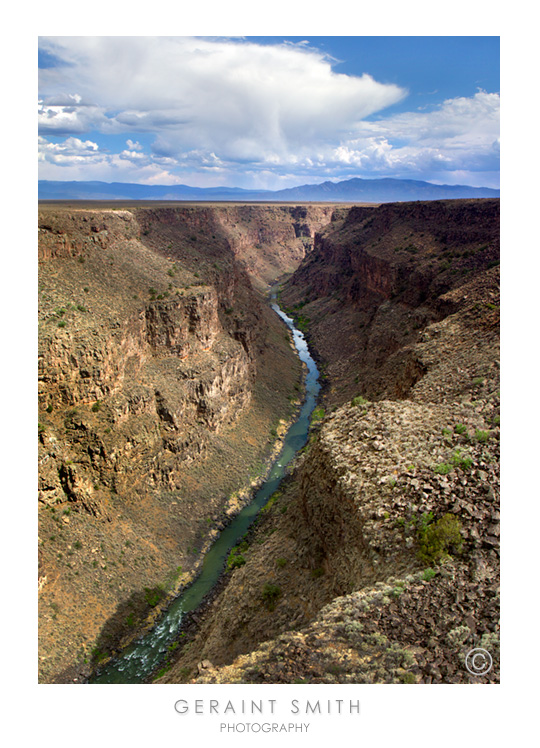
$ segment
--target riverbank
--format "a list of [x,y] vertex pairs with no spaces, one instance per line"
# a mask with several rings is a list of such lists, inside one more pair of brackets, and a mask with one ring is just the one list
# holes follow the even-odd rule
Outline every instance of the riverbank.
[[284,329],[231,250],[226,228],[201,229],[214,214],[192,212],[48,209],[39,215],[39,414],[38,435],[39,683],[73,682],[74,671],[106,656],[120,629],[129,638],[166,595],[189,580],[212,527],[217,528],[227,505],[231,515],[248,496],[255,478],[263,474],[281,426],[290,420],[301,382],[301,369]]
[[206,552],[195,578],[173,602],[169,602],[163,614],[157,612],[151,618],[145,630],[153,626],[144,636],[132,641],[120,656],[112,658],[108,664],[99,668],[89,680],[93,683],[108,682],[141,682],[157,668],[171,646],[175,646],[180,626],[186,613],[195,612],[220,578],[225,559],[233,546],[244,536],[257,514],[277,488],[285,475],[289,464],[306,442],[312,413],[319,390],[317,368],[310,354],[302,332],[295,328],[292,320],[280,310],[276,303],[271,306],[291,330],[295,347],[302,362],[307,368],[305,380],[305,398],[298,417],[290,427],[281,444],[281,449],[263,484],[255,494],[252,501],[234,514],[234,518],[222,531]]
[[[352,209],[343,224],[337,221],[315,240],[315,248],[286,285],[283,300],[301,318],[324,363],[329,385],[316,414],[322,415],[319,429],[299,460],[289,485],[271,507],[269,521],[244,555],[246,563],[234,571],[226,588],[206,615],[189,653],[161,678],[165,683],[238,684],[499,683],[499,464],[500,455],[498,203],[455,202],[431,205],[404,204],[368,210]],[[467,668],[467,653],[476,647],[488,651],[492,664],[488,672],[476,673]]]

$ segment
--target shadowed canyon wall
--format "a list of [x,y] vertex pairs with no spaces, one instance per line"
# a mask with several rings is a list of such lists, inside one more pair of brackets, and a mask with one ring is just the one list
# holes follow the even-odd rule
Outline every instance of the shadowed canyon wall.
[[105,625],[111,649],[134,633],[171,593],[193,576],[202,552],[227,518],[241,507],[270,459],[277,436],[282,433],[299,400],[301,370],[284,325],[269,308],[260,291],[278,276],[293,269],[312,246],[314,232],[330,217],[331,208],[221,207],[80,208],[72,206],[44,206],[39,213],[39,497],[40,681],[71,681],[105,654],[94,646]]
[[[280,301],[304,331],[323,371],[324,386],[320,408],[315,412],[310,443],[298,458],[288,480],[270,502],[248,544],[241,546],[244,565],[231,570],[217,600],[207,609],[185,652],[181,650],[160,682],[243,683],[461,683],[498,682],[499,590],[499,200],[459,200],[358,207],[333,215],[333,221],[316,234],[314,248],[282,287]],[[495,666],[483,679],[472,675],[465,667],[465,654],[476,645],[489,649]]]
[[[159,206],[101,209],[46,208],[40,215],[40,679],[70,683],[135,634],[166,598],[191,578],[209,540],[247,497],[300,398],[301,370],[283,326],[260,295],[279,277],[281,303],[303,329],[322,370],[321,406],[315,411],[310,440],[241,549],[242,562],[226,574],[218,593],[171,654],[159,682],[246,683],[469,683],[498,681],[499,595],[499,200],[486,199],[400,203],[369,207],[295,206]],[[474,645],[488,648],[496,666],[483,680],[468,673],[464,656]]]

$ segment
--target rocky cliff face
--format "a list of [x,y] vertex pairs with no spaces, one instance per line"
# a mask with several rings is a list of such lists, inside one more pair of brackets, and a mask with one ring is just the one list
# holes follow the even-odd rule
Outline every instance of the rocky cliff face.
[[[290,418],[301,370],[283,326],[251,286],[236,235],[229,237],[232,210],[151,208],[130,210],[50,208],[40,211],[39,460],[40,551],[40,679],[63,681],[98,659],[137,629],[156,603],[190,577],[205,546],[238,495],[264,468],[277,422]],[[268,241],[281,241],[286,232],[280,222],[272,234],[272,216],[257,217],[250,211],[250,223],[267,226]],[[288,212],[289,233],[295,234],[294,217]],[[293,263],[298,251],[294,246],[285,262]]]
[[261,285],[268,283],[283,274],[293,272],[313,247],[315,234],[327,224],[336,210],[335,206],[268,206],[264,212],[255,206],[245,205],[229,209],[223,208],[217,213],[217,218],[230,239],[232,249],[251,275]]
[[455,338],[456,343],[462,333],[469,341],[471,329],[481,317],[486,319],[479,324],[484,339],[493,331],[495,346],[499,344],[497,325],[499,241],[499,200],[460,200],[388,204],[373,208],[352,208],[345,217],[334,221],[316,237],[315,248],[283,289],[282,302],[308,326],[310,340],[323,365],[328,387],[325,394],[327,403],[340,403],[360,393],[371,398],[403,398],[428,370],[417,347],[426,327],[468,308],[468,322]]
[[[300,459],[292,479],[263,519],[248,549],[242,549],[246,564],[232,573],[230,582],[207,614],[186,655],[163,678],[174,683],[188,672],[201,683],[268,682],[289,683],[474,682],[464,665],[465,654],[475,646],[487,646],[498,666],[498,549],[499,525],[498,426],[486,421],[473,404],[436,405],[383,401],[340,407],[324,421],[309,451]],[[275,590],[275,601],[269,606],[267,590]],[[203,660],[212,663],[211,669],[197,667]],[[497,682],[498,671],[494,671],[488,682]]]
[[[185,259],[189,255],[190,243],[204,236],[207,248],[212,255],[212,247],[225,243],[230,248],[240,268],[247,271],[254,286],[263,290],[278,277],[295,270],[300,262],[312,249],[316,232],[322,229],[342,209],[331,205],[298,206],[288,205],[246,205],[224,204],[208,206],[203,204],[195,206],[182,206],[138,209],[137,216],[142,228],[145,243],[154,247],[157,237],[162,250],[179,250]],[[218,259],[219,272],[215,277],[222,276],[226,267]],[[176,242],[182,237],[186,245],[180,250]]]
[[[246,564],[234,570],[216,601],[207,610],[187,649],[162,679],[167,682],[339,683],[498,682],[499,570],[499,334],[498,201],[452,201],[443,203],[386,205],[378,208],[353,208],[316,237],[315,248],[283,288],[282,298],[306,330],[326,376],[323,421],[313,425],[312,439],[282,491],[273,498],[248,547],[241,548]],[[489,649],[495,667],[480,679],[465,668],[466,653],[477,645]]]
[[[465,200],[335,209],[247,206],[157,207],[103,211],[48,210],[41,216],[40,340],[40,679],[64,681],[78,677],[70,666],[94,662],[134,633],[158,601],[189,579],[211,534],[269,453],[272,428],[288,419],[300,371],[282,328],[254,292],[248,274],[259,287],[303,261],[283,287],[282,299],[306,333],[322,367],[325,388],[310,442],[241,551],[246,563],[233,570],[190,634],[182,639],[161,681],[284,683],[453,683],[498,681],[499,479],[499,277],[498,200]],[[494,668],[481,678],[467,672],[465,654],[478,645],[492,653]]]

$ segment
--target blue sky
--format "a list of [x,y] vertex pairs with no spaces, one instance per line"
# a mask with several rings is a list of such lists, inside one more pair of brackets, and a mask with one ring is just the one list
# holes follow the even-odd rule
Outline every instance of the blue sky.
[[39,68],[39,174],[41,179],[122,181],[155,184],[225,185],[269,189],[355,177],[391,177],[421,179],[438,183],[499,187],[499,37],[457,37],[60,37],[40,37]]

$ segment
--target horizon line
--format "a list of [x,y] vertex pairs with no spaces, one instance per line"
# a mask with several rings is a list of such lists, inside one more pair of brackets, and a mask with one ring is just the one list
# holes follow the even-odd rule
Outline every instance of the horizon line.
[[355,180],[370,182],[392,181],[424,183],[437,187],[480,189],[496,191],[500,192],[500,187],[479,186],[461,183],[452,184],[429,181],[425,179],[402,177],[354,177],[327,179],[321,182],[306,182],[290,187],[282,187],[277,189],[240,187],[228,184],[203,187],[182,183],[169,184],[165,183],[157,183],[151,184],[142,182],[118,181],[110,181],[91,179],[70,179],[66,180],[50,179],[38,179],[38,184],[43,182],[64,184],[75,183],[100,184],[115,185],[113,184],[131,185],[150,188],[161,188],[165,187],[174,188],[187,187],[194,190],[237,190],[245,192],[265,192],[272,193],[304,187],[319,186],[329,183],[338,184]]

